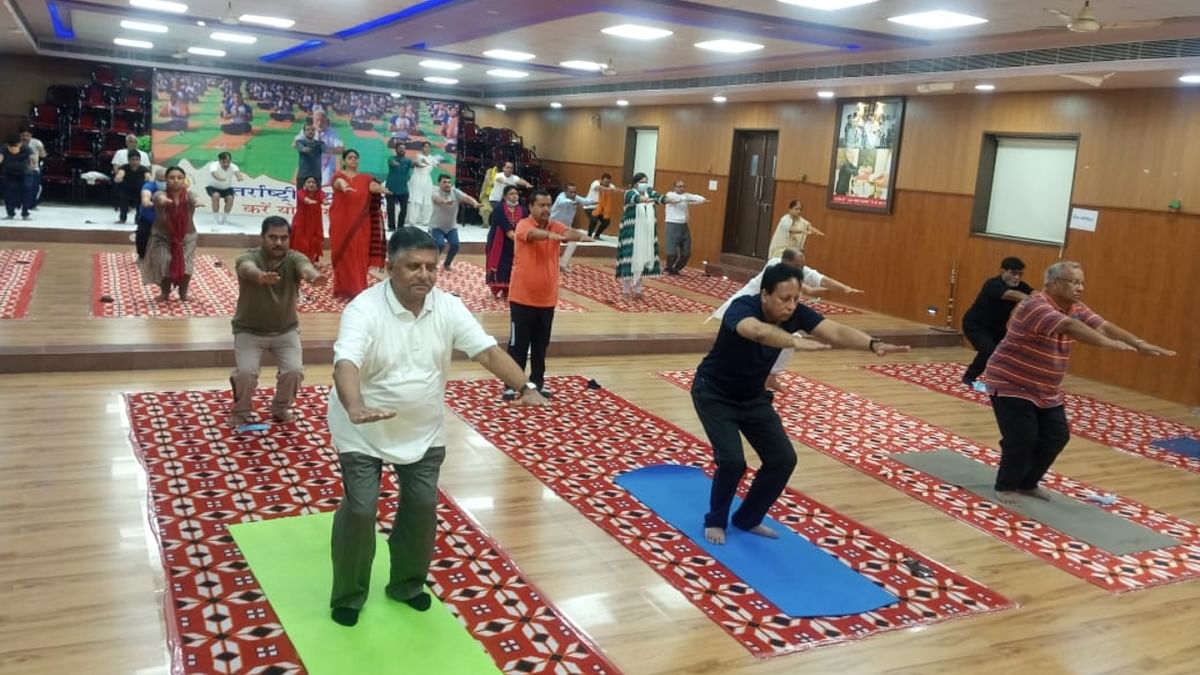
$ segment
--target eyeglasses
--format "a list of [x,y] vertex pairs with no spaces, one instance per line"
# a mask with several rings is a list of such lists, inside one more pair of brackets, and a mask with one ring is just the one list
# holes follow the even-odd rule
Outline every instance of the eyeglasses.
[[1080,287],[1084,286],[1084,281],[1082,280],[1071,279],[1062,277],[1057,277],[1059,278],[1055,278],[1055,281],[1060,281],[1065,282],[1072,286],[1076,287]]

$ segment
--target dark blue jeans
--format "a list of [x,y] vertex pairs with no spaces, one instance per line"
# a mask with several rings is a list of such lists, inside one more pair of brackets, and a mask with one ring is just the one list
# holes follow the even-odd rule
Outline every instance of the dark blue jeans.
[[769,509],[784,490],[797,462],[795,450],[773,406],[773,393],[765,389],[752,400],[740,401],[728,398],[715,391],[701,376],[696,376],[691,392],[693,404],[713,448],[716,466],[705,527],[726,528],[730,520],[729,512],[740,481],[747,468],[740,433],[746,437],[762,463],[740,508],[732,517],[732,525],[748,531],[761,523]]
[[445,231],[435,226],[429,227],[430,233],[433,238],[440,256],[448,243],[448,249],[443,263],[444,269],[449,269],[453,260],[457,254],[460,248],[459,232],[457,228],[447,231]]

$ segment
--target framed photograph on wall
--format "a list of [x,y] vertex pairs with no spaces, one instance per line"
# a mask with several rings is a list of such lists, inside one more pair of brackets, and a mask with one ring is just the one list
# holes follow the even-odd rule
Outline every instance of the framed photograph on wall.
[[880,213],[890,213],[892,209],[895,180],[904,117],[905,101],[903,97],[838,99],[831,167],[829,179],[828,207]]

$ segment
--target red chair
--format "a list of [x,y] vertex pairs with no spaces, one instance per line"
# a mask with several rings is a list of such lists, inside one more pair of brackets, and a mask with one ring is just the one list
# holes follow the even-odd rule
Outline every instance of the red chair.
[[106,87],[117,87],[117,81],[115,72],[111,66],[102,64],[94,67],[92,71],[92,79],[93,83]]
[[103,87],[95,85],[88,85],[81,89],[80,94],[80,109],[102,109],[107,110],[110,105],[108,93]]
[[472,123],[470,123],[461,125],[461,134],[464,141],[470,141],[475,140],[480,136],[478,127]]
[[125,142],[127,134],[114,129],[109,131],[105,132],[101,149],[107,152],[115,152],[126,147]]
[[47,88],[45,100],[47,104],[57,106],[61,108],[68,106],[73,107],[78,105],[80,96],[80,88],[78,87],[63,85],[55,85]]
[[28,126],[32,129],[58,130],[60,126],[60,109],[56,106],[48,104],[34,106],[28,119]]
[[102,129],[102,125],[100,117],[94,110],[82,110],[79,114],[79,116],[75,123],[74,127],[81,131],[93,133],[99,133]]
[[134,69],[131,74],[127,85],[129,89],[142,92],[149,92],[152,88],[152,78],[149,70],[141,69]]
[[73,128],[67,147],[64,153],[65,157],[71,159],[94,159],[96,155],[96,134],[76,133]]
[[127,90],[115,101],[114,108],[123,112],[136,112],[140,113],[147,107],[140,92],[131,90]]
[[120,133],[122,137],[129,133],[135,133],[135,126],[133,122],[127,115],[119,111],[118,114],[114,115],[109,129],[109,133],[116,132]]

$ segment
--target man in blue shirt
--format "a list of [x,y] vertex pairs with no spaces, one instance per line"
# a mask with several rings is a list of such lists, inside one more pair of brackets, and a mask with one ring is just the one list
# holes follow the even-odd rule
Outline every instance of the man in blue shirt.
[[[744,435],[763,462],[740,509],[732,515],[732,525],[754,534],[774,538],[779,534],[761,523],[767,512],[785,488],[797,461],[795,451],[772,404],[774,394],[764,387],[771,368],[783,348],[805,351],[823,349],[834,346],[872,351],[878,356],[910,350],[908,346],[890,345],[856,329],[831,321],[800,302],[802,271],[780,263],[764,270],[760,294],[737,298],[726,311],[712,349],[697,368],[691,392],[694,406],[714,450],[715,468],[709,510],[705,517],[705,538],[713,544],[723,544],[733,498],[747,467],[739,432]],[[821,343],[792,334],[797,331],[807,332]]]

